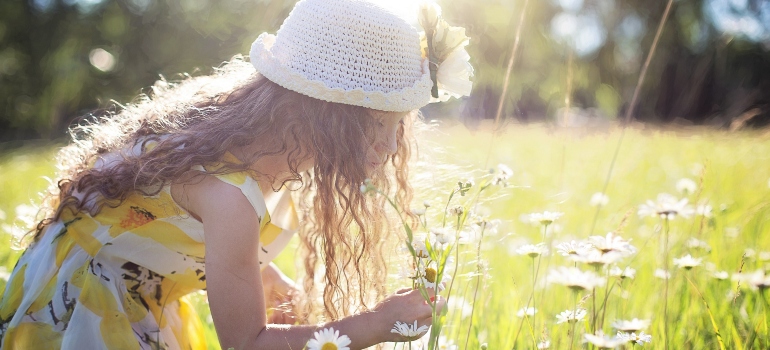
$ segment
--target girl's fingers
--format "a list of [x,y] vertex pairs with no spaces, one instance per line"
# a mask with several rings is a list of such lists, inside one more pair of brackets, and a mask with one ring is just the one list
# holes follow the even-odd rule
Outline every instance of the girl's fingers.
[[399,289],[394,293],[397,294],[404,294],[409,292],[413,290],[411,287],[407,287]]

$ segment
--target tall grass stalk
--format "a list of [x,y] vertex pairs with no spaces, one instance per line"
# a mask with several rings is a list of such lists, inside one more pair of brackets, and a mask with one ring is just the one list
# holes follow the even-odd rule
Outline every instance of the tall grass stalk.
[[610,284],[610,279],[609,268],[606,277],[607,279],[606,290],[602,304],[600,309],[602,313],[601,318],[599,329],[603,329],[605,321],[606,313],[608,307],[608,303],[609,297],[611,293],[614,288],[615,284]]
[[476,255],[477,263],[476,283],[473,295],[473,303],[471,309],[470,320],[467,333],[465,345],[465,349],[467,350],[468,344],[470,338],[470,334],[473,323],[473,318],[476,307],[477,294],[481,280],[483,276],[481,257],[481,245],[483,240],[484,234],[487,224],[486,222],[483,222],[477,247],[477,257]]
[[574,303],[573,304],[572,315],[575,319],[574,322],[570,322],[569,318],[568,320],[571,324],[570,337],[570,345],[569,349],[571,350],[573,349],[575,334],[575,330],[577,322],[577,304],[578,294],[577,292],[573,290],[573,299]]
[[764,328],[765,334],[765,347],[768,347],[768,337],[770,337],[770,332],[768,332],[768,313],[770,313],[770,303],[768,303],[767,298],[768,291],[767,288],[764,288],[759,291],[759,297],[762,301],[762,310],[763,318],[765,329]]
[[[662,32],[669,15],[674,0],[668,0],[667,4],[658,27],[648,55],[643,66],[629,106],[626,111],[624,118],[624,122],[626,126],[630,124],[631,118],[637,102],[638,96],[646,76],[648,68],[656,49]],[[625,125],[621,130],[620,135],[607,174],[601,193],[606,194],[614,167],[616,163],[620,148],[626,132]],[[602,206],[597,206],[589,234],[593,234]]]
[[703,303],[709,316],[711,323],[713,329],[717,338],[719,346],[721,350],[725,350],[725,347],[720,331],[710,307],[709,307],[708,303],[703,295],[697,287],[689,277],[689,276],[685,275],[685,277],[688,282],[699,297]]
[[503,108],[508,89],[511,74],[520,42],[520,36],[522,29],[529,2],[529,0],[525,0],[522,8],[517,26],[514,42],[510,55],[503,84],[503,88],[499,99],[495,119],[495,131],[498,131],[500,118],[501,118]]

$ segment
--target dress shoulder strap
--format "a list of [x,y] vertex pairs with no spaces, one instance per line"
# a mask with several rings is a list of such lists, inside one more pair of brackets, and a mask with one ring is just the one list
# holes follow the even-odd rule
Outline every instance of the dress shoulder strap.
[[[258,216],[261,226],[269,219],[270,214],[267,207],[264,196],[257,182],[248,171],[241,171],[237,172],[220,174],[213,173],[212,176],[239,189],[251,204]],[[240,160],[230,153],[228,151],[223,158],[223,162],[229,163],[234,164],[241,164]],[[205,166],[198,169],[206,172],[214,172],[223,166],[225,163],[219,163]]]
[[[242,171],[224,174],[211,174],[216,178],[235,187],[239,188],[254,208],[260,221],[260,251],[259,260],[263,268],[278,255],[280,251],[284,249],[299,226],[297,213],[289,190],[283,189],[276,193],[269,193],[265,196],[256,180],[249,171]],[[224,162],[240,164],[239,160],[229,152],[223,158]],[[209,172],[216,171],[218,164],[207,166],[202,170]]]

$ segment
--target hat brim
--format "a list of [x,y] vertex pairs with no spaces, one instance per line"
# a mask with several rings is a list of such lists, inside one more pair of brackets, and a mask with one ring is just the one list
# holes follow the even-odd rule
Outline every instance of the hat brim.
[[420,79],[415,82],[413,86],[399,90],[387,92],[377,91],[366,91],[362,89],[346,90],[339,88],[332,88],[327,86],[321,81],[308,79],[301,74],[287,67],[273,54],[272,49],[276,41],[276,36],[268,33],[263,33],[251,44],[250,61],[258,72],[271,81],[285,88],[307,96],[325,101],[365,107],[381,111],[398,112],[408,112],[422,107],[428,104],[430,100],[430,93],[433,83],[430,77],[430,73],[424,68],[428,66],[423,64],[423,73]]

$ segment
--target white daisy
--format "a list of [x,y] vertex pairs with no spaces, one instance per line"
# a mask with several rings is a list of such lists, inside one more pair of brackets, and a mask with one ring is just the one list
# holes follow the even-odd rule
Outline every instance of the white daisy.
[[599,206],[599,207],[607,205],[609,201],[609,197],[605,194],[601,192],[597,192],[592,195],[590,200],[589,203],[591,206]]
[[650,324],[650,320],[642,320],[635,318],[631,320],[617,320],[612,323],[612,327],[620,331],[627,332],[634,332],[642,330],[647,328]]
[[527,244],[520,247],[516,250],[516,254],[525,255],[534,258],[541,255],[547,255],[548,249],[544,243],[539,243],[535,245]]
[[694,209],[688,205],[688,199],[685,198],[680,200],[670,194],[662,193],[657,196],[657,203],[649,200],[644,204],[640,205],[638,212],[639,217],[658,217],[669,220],[672,220],[678,216],[686,218],[690,217],[694,213]]
[[590,343],[599,348],[604,348],[609,349],[616,348],[619,346],[624,344],[625,342],[624,340],[617,337],[606,337],[601,330],[594,334],[584,334],[584,343],[586,342]]
[[711,205],[705,204],[698,204],[695,210],[696,215],[698,215],[703,216],[707,218],[711,218],[713,215],[713,209]]
[[550,348],[551,343],[549,340],[545,339],[542,339],[537,345],[537,349],[546,349]]
[[370,192],[375,192],[377,191],[377,187],[373,184],[371,179],[365,179],[364,183],[360,186],[360,191],[362,194],[366,194]]
[[479,216],[474,214],[471,220],[471,228],[475,231],[480,233],[483,229],[485,236],[492,235],[496,235],[500,224],[500,220],[496,219],[492,220],[485,216]]
[[755,271],[750,273],[741,273],[733,275],[733,279],[739,281],[742,285],[747,286],[753,290],[758,290],[763,291],[770,288],[770,275],[765,273],[764,269],[759,269]]
[[438,228],[431,228],[430,231],[435,237],[435,241],[443,245],[449,243],[453,240],[454,236],[452,230],[449,228],[443,227],[445,228],[436,227]]
[[663,269],[656,269],[654,273],[654,275],[656,278],[665,279],[670,279],[671,275],[671,273]]
[[628,343],[635,343],[639,345],[644,345],[645,342],[650,343],[652,339],[651,335],[645,334],[642,330],[638,335],[634,332],[630,333],[618,332],[617,338],[621,339]]
[[469,227],[463,230],[459,234],[459,238],[457,242],[458,244],[463,245],[476,244],[481,238],[481,230],[479,226],[475,225],[470,225]]
[[413,237],[412,243],[412,247],[414,250],[417,257],[424,258],[428,258],[429,255],[426,243],[427,237],[424,235],[418,235]]
[[450,216],[459,216],[463,214],[464,210],[463,206],[459,205],[457,205],[447,209],[447,214]]
[[458,350],[459,346],[455,344],[453,340],[449,339],[442,335],[438,339],[438,349],[441,350]]
[[766,251],[763,251],[758,254],[758,259],[761,261],[769,261],[770,259],[770,252]]
[[622,279],[627,279],[625,278],[633,279],[635,278],[636,270],[630,267],[626,267],[625,269],[621,269],[621,268],[617,266],[613,266],[610,270],[609,272],[611,276],[616,276],[621,278]]
[[415,320],[413,325],[412,325],[398,321],[396,323],[391,331],[391,333],[399,334],[405,337],[414,337],[419,336],[423,333],[427,331],[429,327],[426,325],[420,326],[418,329],[417,325],[417,321]]
[[637,249],[632,245],[630,244],[630,240],[626,240],[612,232],[608,232],[605,236],[593,236],[589,237],[589,241],[595,248],[603,253],[606,253],[614,251],[626,256],[636,253]]
[[593,249],[588,252],[583,254],[575,255],[571,255],[570,258],[574,261],[587,264],[596,267],[603,267],[603,266],[615,263],[621,260],[624,257],[620,253],[615,251],[611,251],[606,253]]
[[533,316],[536,314],[537,310],[536,308],[532,307],[525,307],[518,310],[517,315],[518,317],[522,318],[526,316]]
[[691,237],[685,243],[688,248],[698,249],[702,250],[706,252],[710,252],[711,248],[709,244],[704,241],[698,239],[693,237]]
[[449,278],[446,273],[442,273],[442,281],[438,281],[441,283],[437,283],[437,270],[432,267],[422,268],[421,266],[419,276],[416,280],[418,284],[421,284],[428,288],[436,289],[438,285],[438,290],[441,291],[444,289],[444,282]]
[[567,323],[571,323],[583,320],[587,314],[587,310],[582,308],[578,308],[577,310],[566,310],[556,315],[557,320],[557,324]]
[[585,271],[585,272],[573,267],[561,267],[550,271],[547,280],[550,283],[554,283],[563,285],[575,291],[592,290],[597,287],[605,284],[606,279],[591,271]]
[[714,271],[712,275],[715,279],[720,280],[726,280],[729,276],[728,272],[726,271]]
[[689,254],[685,256],[680,258],[674,258],[673,261],[674,265],[687,270],[693,269],[692,268],[700,265],[702,261],[702,259],[698,258],[694,258]]
[[349,350],[348,346],[351,342],[350,338],[346,335],[340,335],[338,330],[337,332],[332,328],[326,328],[314,333],[314,338],[308,341],[307,346],[306,344],[308,350]]
[[540,225],[546,226],[551,224],[557,220],[565,214],[558,212],[553,212],[545,211],[541,213],[533,213],[528,215],[528,220],[531,224]]
[[686,195],[693,194],[697,190],[697,186],[696,182],[688,178],[683,178],[679,180],[678,180],[676,184],[676,188],[678,192],[683,194]]
[[562,255],[566,257],[572,255],[580,255],[585,253],[589,251],[592,247],[588,242],[582,241],[571,240],[571,241],[558,244],[556,247],[557,252]]
[[498,185],[505,187],[507,186],[507,180],[513,175],[513,171],[507,166],[503,164],[498,164],[497,172],[493,180],[493,184]]

